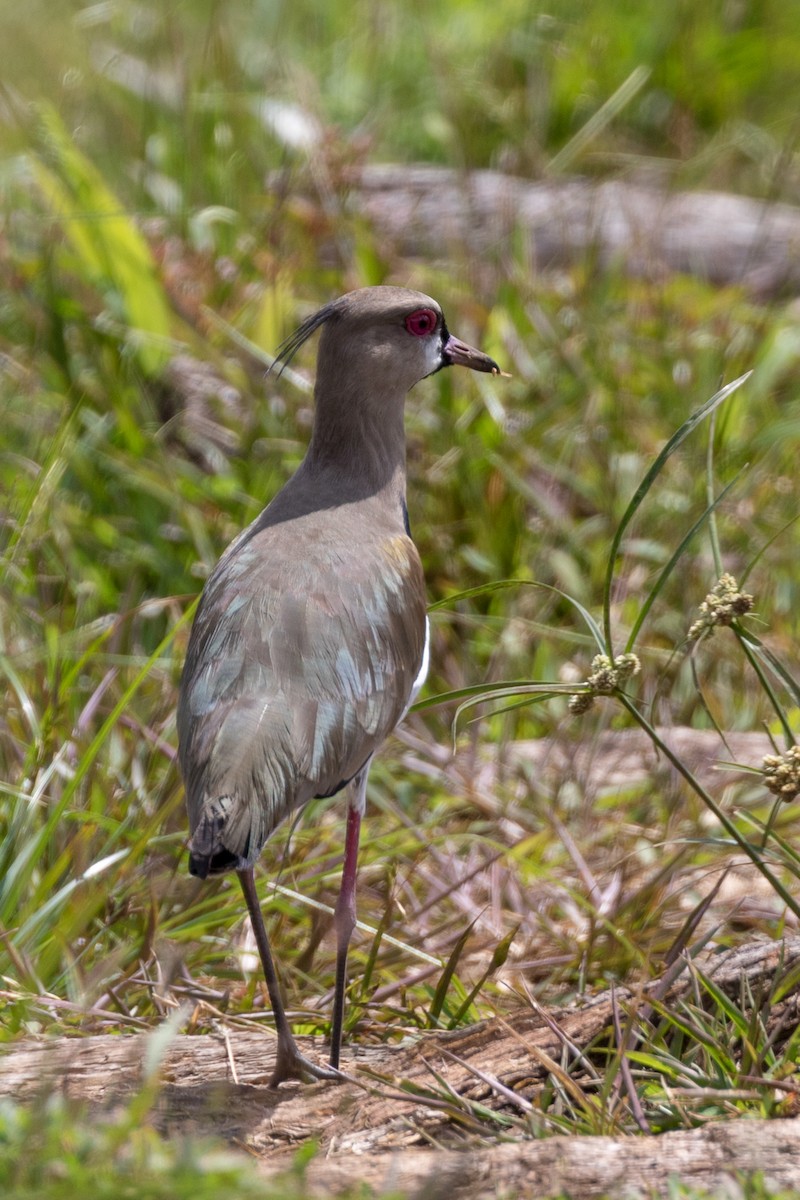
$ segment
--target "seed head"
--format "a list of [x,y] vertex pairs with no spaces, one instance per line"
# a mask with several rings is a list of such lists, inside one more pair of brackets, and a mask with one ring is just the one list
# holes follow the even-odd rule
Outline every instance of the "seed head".
[[717,626],[730,626],[735,618],[752,611],[754,599],[751,594],[740,591],[737,581],[730,573],[724,573],[699,607],[700,615],[690,628],[687,636],[690,643],[699,640],[702,636],[711,634]]
[[580,715],[592,708],[595,696],[611,694],[630,678],[640,671],[640,663],[636,654],[625,654],[612,661],[608,655],[596,655],[592,662],[592,672],[586,680],[586,691],[573,694],[570,698],[568,705],[570,712],[574,715]]
[[800,746],[795,745],[781,755],[766,755],[763,760],[763,770],[764,782],[767,789],[784,801],[790,801],[800,794]]

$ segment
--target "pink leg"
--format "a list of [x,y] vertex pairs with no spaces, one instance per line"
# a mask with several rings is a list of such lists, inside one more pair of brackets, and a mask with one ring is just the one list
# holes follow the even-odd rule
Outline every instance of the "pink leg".
[[343,1028],[347,959],[350,938],[356,923],[356,882],[359,839],[361,822],[365,807],[367,777],[370,763],[368,762],[351,783],[349,790],[348,812],[341,888],[334,914],[334,920],[337,936],[337,953],[334,1004],[331,1029],[330,1065],[338,1069]]

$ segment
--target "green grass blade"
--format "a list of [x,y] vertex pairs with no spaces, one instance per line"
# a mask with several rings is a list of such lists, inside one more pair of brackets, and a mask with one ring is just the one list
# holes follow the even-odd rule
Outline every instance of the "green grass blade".
[[650,78],[652,71],[650,66],[639,64],[560,151],[554,155],[549,164],[549,174],[556,174],[572,168],[575,161],[588,147],[617,117],[642,89]]
[[654,585],[641,608],[625,645],[625,653],[630,653],[633,649],[642,626],[655,601],[668,581],[675,567],[696,534],[706,522],[711,520],[715,511],[738,481],[747,468],[742,468],[720,494],[711,503],[683,537],[673,554],[660,573]]
[[502,938],[493,951],[491,959],[487,967],[449,1022],[448,1029],[455,1029],[461,1024],[487,980],[506,962],[511,945],[519,930],[519,924]]
[[428,1016],[428,1025],[430,1029],[437,1026],[452,980],[468,939],[478,920],[477,916],[465,929],[456,942],[438,981],[431,1004]]
[[800,706],[800,683],[788,670],[784,665],[751,630],[746,631],[737,626],[737,633],[742,644],[747,646],[761,659],[765,662],[787,689],[794,705]]
[[449,595],[428,605],[428,612],[430,613],[449,608],[456,603],[479,596],[488,595],[498,591],[512,588],[544,586],[530,580],[506,579],[478,585]]
[[521,696],[539,696],[546,698],[552,695],[563,694],[571,695],[575,690],[575,684],[547,683],[536,684],[526,680],[498,682],[494,684],[484,683],[471,686],[436,695],[415,703],[411,711],[417,712],[462,701],[461,708],[466,708],[487,700]]
[[56,111],[45,103],[39,109],[42,132],[42,150],[30,159],[34,178],[54,217],[63,227],[87,275],[94,285],[106,291],[111,288],[122,303],[138,360],[145,374],[152,376],[160,373],[168,358],[172,316],[166,294],[156,272],[154,260],[146,241],[93,164],[79,151]]
[[782,537],[784,533],[800,520],[800,514],[797,514],[785,523],[770,537],[765,541],[759,550],[750,561],[742,572],[738,576],[740,583],[743,587],[752,571],[760,560],[770,547]]
[[709,535],[717,578],[721,577],[723,570],[722,556],[715,513],[714,490],[714,445],[716,426],[716,412],[713,412],[710,418],[708,444],[706,462],[706,491],[709,514]]
[[196,601],[185,612],[165,636],[134,677],[80,758],[58,801],[37,835],[26,843],[11,866],[3,883],[3,908],[0,918],[9,922],[18,903],[21,891],[68,808],[77,790],[95,762],[99,753],[115,726],[157,661],[162,657],[180,630],[192,619],[196,606]]
[[613,660],[613,644],[611,626],[611,598],[615,566],[625,532],[645,499],[669,458],[695,429],[706,418],[749,378],[752,372],[748,372],[721,389],[687,419],[671,437],[653,462],[638,487],[616,529],[609,552],[603,599],[604,631],[604,652]]

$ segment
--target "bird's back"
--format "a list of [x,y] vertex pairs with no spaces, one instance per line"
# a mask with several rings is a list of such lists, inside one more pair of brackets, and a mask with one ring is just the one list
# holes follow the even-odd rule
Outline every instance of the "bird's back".
[[401,512],[380,496],[327,505],[321,493],[313,504],[294,505],[291,484],[231,546],[208,580],[195,621],[182,680],[178,716],[179,750],[192,832],[190,869],[201,875],[251,864],[275,826],[290,812],[314,797],[333,794],[356,774],[405,713],[424,654],[426,626],[423,571],[415,547],[403,529]]

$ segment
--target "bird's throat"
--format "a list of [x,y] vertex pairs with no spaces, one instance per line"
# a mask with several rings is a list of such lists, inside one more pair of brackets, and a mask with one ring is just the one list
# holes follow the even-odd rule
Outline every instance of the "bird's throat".
[[334,397],[318,386],[315,394],[316,404],[313,432],[306,459],[308,468],[313,471],[336,472],[354,494],[369,495],[387,488],[405,493],[406,451],[404,421],[404,395],[359,396],[354,389],[338,390]]

